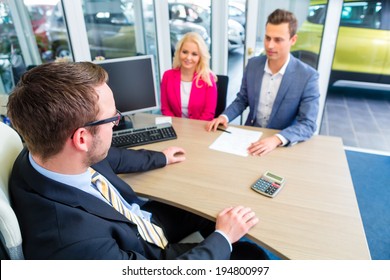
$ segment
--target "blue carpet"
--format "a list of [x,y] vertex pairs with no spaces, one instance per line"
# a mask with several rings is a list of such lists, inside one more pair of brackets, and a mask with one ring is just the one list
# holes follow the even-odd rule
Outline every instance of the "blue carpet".
[[347,158],[355,190],[360,211],[372,259],[375,260],[390,260],[390,157],[386,156],[350,151],[346,151]]

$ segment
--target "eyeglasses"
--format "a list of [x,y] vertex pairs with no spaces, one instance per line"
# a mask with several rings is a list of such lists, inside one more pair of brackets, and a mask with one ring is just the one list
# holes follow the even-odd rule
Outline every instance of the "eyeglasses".
[[[85,124],[81,127],[96,126],[108,123],[110,123],[110,122],[114,124],[114,126],[118,126],[120,122],[121,118],[122,120],[122,115],[120,111],[118,110],[117,109],[117,114],[113,117],[104,119],[91,122]],[[72,133],[71,139],[73,139],[74,135],[78,128]]]
[[91,126],[95,126],[104,124],[112,122],[115,125],[113,126],[118,126],[120,121],[122,117],[122,116],[121,112],[117,110],[117,114],[113,117],[101,120],[99,120],[87,123],[82,126],[84,127]]

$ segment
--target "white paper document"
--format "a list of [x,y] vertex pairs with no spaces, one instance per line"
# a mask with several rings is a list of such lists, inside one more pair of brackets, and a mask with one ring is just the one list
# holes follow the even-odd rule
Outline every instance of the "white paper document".
[[262,135],[262,132],[233,127],[228,127],[226,130],[232,133],[222,132],[221,135],[208,147],[215,150],[229,153],[241,156],[248,156],[247,148],[249,147],[251,143],[258,141]]

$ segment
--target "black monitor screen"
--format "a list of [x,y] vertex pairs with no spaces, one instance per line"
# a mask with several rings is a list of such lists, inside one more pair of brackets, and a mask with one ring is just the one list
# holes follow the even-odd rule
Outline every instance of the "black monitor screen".
[[153,110],[158,108],[158,100],[156,90],[155,76],[153,62],[153,58],[150,54],[145,56],[139,56],[124,58],[112,59],[94,62],[105,69],[107,72],[109,77],[108,84],[113,92],[116,107],[124,115],[134,114],[133,113]]

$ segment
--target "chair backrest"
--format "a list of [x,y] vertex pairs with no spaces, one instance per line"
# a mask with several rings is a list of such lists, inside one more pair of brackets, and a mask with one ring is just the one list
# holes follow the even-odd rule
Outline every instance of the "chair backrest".
[[218,94],[217,103],[215,114],[215,117],[218,117],[224,110],[226,106],[226,102],[228,90],[228,87],[229,77],[224,75],[217,75],[217,90]]
[[23,145],[20,136],[10,127],[0,122],[0,201],[0,239],[3,246],[2,247],[8,255],[1,256],[1,258],[9,259],[24,259],[22,248],[22,239],[18,221],[14,212],[10,204],[8,188],[8,183],[12,168],[16,158],[22,149]]

